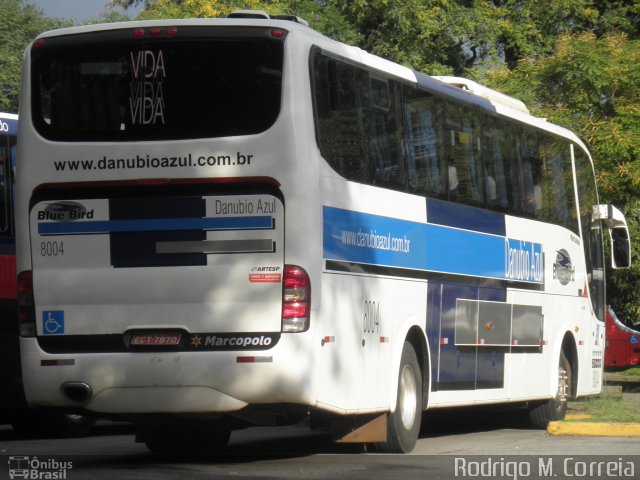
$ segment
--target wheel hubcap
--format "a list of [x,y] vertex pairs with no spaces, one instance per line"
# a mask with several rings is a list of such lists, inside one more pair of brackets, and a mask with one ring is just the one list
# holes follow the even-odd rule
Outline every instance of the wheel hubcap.
[[417,388],[414,374],[410,366],[405,365],[401,372],[400,379],[399,400],[400,418],[405,429],[410,430],[414,424],[417,411]]

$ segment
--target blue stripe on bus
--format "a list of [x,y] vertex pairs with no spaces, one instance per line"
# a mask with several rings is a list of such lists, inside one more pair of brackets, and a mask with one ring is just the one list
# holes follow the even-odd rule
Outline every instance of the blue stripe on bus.
[[330,260],[394,267],[536,284],[544,284],[542,244],[495,235],[428,223],[421,223],[323,206],[323,258]]
[[2,125],[0,125],[0,134],[5,135],[17,135],[18,127],[18,120],[2,117],[0,115],[0,122],[2,122]]
[[273,227],[273,220],[271,216],[248,216],[246,217],[191,218],[146,219],[124,220],[92,221],[56,222],[38,223],[38,231],[39,235],[67,235],[90,234],[104,234],[122,232],[167,231],[200,230],[229,230],[252,229],[269,229]]
[[427,199],[427,219],[429,223],[497,235],[502,236],[506,236],[505,216],[503,214],[435,199]]

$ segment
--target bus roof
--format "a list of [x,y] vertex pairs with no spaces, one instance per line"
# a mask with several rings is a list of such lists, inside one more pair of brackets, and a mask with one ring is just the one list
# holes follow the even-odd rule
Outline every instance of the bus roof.
[[531,115],[525,104],[517,99],[483,86],[465,78],[429,76],[373,54],[367,52],[358,47],[348,45],[329,38],[306,25],[306,21],[274,18],[270,18],[264,12],[258,11],[253,12],[242,11],[245,16],[235,16],[231,18],[210,18],[172,19],[132,21],[78,26],[44,32],[38,36],[35,40],[62,35],[74,35],[101,31],[157,27],[208,26],[266,27],[279,28],[305,36],[313,43],[330,52],[369,67],[416,84],[432,92],[463,103],[474,105],[489,113],[501,115],[570,140],[580,146],[588,153],[585,145],[572,131],[549,122],[544,119]]
[[0,112],[0,118],[7,120],[12,120],[17,121],[18,119],[18,115],[16,114],[10,113]]

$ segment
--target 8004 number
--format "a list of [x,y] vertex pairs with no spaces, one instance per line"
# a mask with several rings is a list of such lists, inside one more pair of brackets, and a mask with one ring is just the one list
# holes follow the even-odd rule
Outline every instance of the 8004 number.
[[41,256],[46,257],[53,257],[60,256],[64,255],[64,245],[62,241],[59,242],[55,241],[42,241],[40,247]]

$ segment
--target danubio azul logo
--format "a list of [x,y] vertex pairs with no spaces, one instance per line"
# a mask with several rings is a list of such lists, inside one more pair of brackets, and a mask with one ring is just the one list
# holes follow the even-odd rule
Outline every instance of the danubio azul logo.
[[559,281],[561,285],[567,285],[571,282],[575,281],[575,267],[573,266],[571,258],[567,250],[563,249],[557,251],[556,259],[553,266],[553,277]]
[[541,244],[505,238],[505,276],[509,279],[519,281],[542,283],[544,279],[543,274],[544,270],[543,263],[542,247]]
[[544,283],[543,249],[541,244],[506,237],[498,235],[433,224],[409,221],[324,206],[323,211],[323,257],[330,260],[429,271],[435,272],[538,284]]

